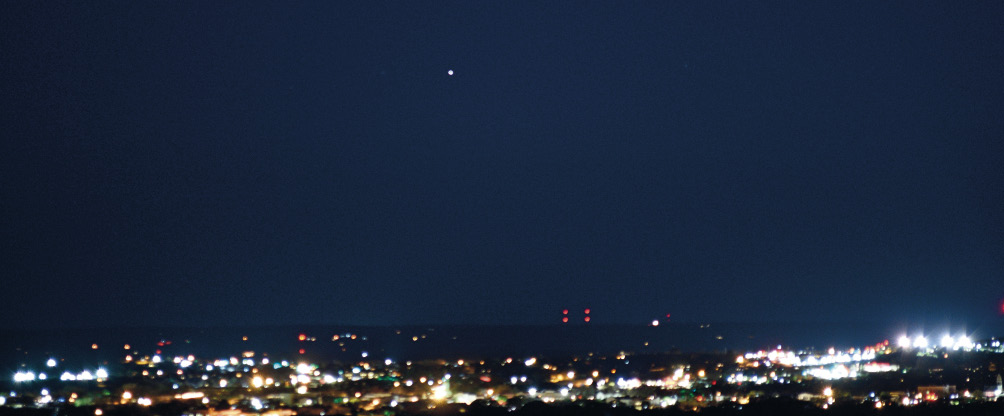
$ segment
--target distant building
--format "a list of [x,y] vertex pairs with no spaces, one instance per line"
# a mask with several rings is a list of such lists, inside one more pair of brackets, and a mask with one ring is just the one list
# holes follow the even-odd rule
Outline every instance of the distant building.
[[957,392],[956,386],[952,385],[942,385],[940,386],[919,386],[918,391],[922,396],[924,400],[936,400],[941,398],[945,398]]

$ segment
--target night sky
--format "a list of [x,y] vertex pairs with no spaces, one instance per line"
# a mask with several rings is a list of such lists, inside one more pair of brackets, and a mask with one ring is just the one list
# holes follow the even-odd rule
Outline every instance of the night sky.
[[572,1],[142,2],[17,0],[0,4],[0,328],[144,325],[557,323],[562,308],[591,308],[594,323],[643,323],[669,312],[678,321],[971,321],[1001,318],[1004,273],[1004,2],[670,2]]

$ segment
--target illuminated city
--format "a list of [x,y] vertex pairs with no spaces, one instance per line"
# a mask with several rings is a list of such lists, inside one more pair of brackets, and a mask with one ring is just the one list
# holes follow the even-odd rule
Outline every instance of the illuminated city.
[[300,0],[1,0],[0,5],[0,416],[754,416],[769,415],[854,416],[1004,415],[1004,1]]
[[[0,402],[7,409],[51,409],[68,414],[119,414],[124,411],[137,414],[184,415],[369,415],[501,412],[519,414],[542,406],[553,409],[603,406],[630,411],[697,411],[712,409],[739,411],[784,399],[817,409],[892,409],[957,407],[973,410],[973,406],[994,404],[1004,397],[1001,381],[1004,347],[998,338],[975,338],[970,334],[901,334],[898,339],[853,348],[799,349],[780,345],[741,353],[713,352],[633,352],[468,358],[458,357],[403,360],[358,349],[376,347],[365,333],[324,333],[302,332],[292,337],[296,350],[274,354],[264,351],[236,351],[232,355],[210,357],[184,353],[185,346],[166,339],[153,344],[90,345],[90,350],[116,348],[115,361],[67,364],[60,356],[22,362],[2,385],[7,390]],[[308,352],[327,346],[357,354],[354,359],[326,360]],[[395,330],[400,339],[417,343],[430,335]]]

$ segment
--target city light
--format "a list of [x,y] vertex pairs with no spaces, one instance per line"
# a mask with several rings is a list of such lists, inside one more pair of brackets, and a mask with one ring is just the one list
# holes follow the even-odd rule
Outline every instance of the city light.
[[36,380],[36,375],[30,371],[24,372],[18,372],[14,374],[13,381],[16,382],[28,382]]
[[897,343],[899,347],[904,348],[910,348],[912,344],[912,341],[908,336],[904,335],[900,337],[899,337]]
[[47,360],[46,365],[49,367],[54,367],[57,365],[57,361],[55,359],[51,358]]
[[927,338],[921,335],[916,337],[915,337],[913,341],[913,346],[916,348],[927,348],[928,344],[928,342]]
[[955,341],[952,336],[946,334],[942,337],[941,341],[941,345],[944,347],[949,348],[955,345]]

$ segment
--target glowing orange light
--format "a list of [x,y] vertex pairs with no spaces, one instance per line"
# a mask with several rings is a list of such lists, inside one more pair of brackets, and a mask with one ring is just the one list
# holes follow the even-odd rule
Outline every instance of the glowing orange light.
[[565,315],[567,315],[569,311],[567,310],[569,309],[565,309],[561,312]]
[[299,333],[298,340],[301,341],[305,341],[307,337],[306,336],[305,334],[301,333],[300,335]]
[[591,321],[590,320],[590,318],[591,317],[588,316],[584,317],[584,321],[587,322]]
[[568,322],[568,318],[567,316],[562,318],[562,322],[566,323]]
[[303,348],[299,349],[299,354],[305,354],[305,349],[301,349]]
[[584,313],[588,315],[590,313],[590,309],[588,308],[587,307],[584,311]]
[[99,344],[93,344],[92,343],[91,348],[95,350],[99,348],[98,345]]

